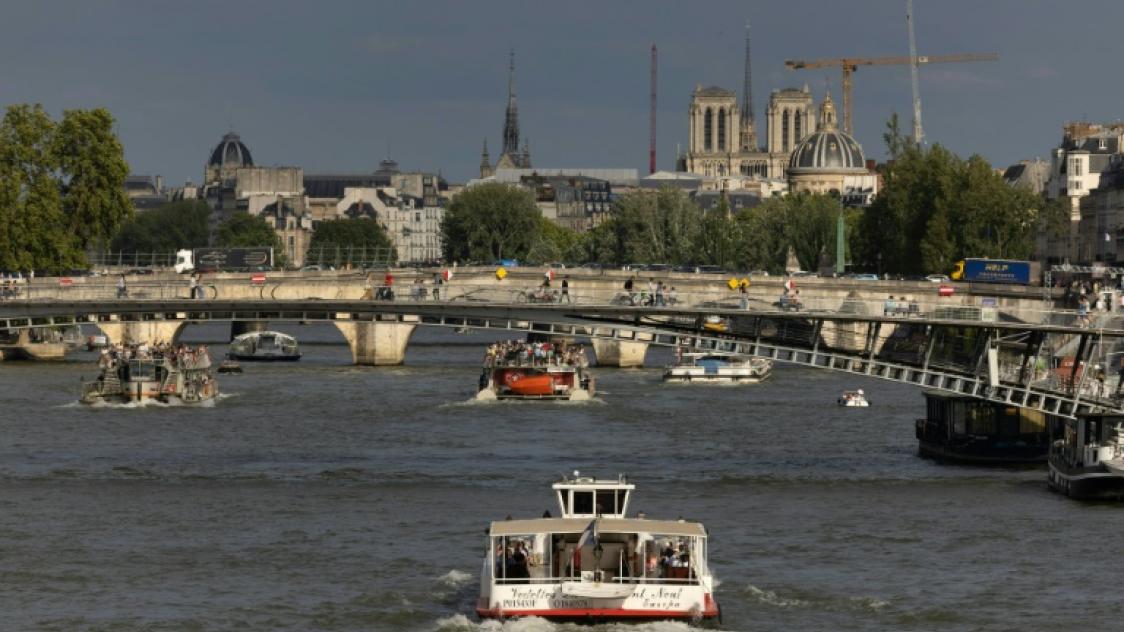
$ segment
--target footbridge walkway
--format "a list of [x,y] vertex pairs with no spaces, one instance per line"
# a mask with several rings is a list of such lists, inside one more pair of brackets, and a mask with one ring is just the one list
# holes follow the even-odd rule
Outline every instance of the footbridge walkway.
[[128,297],[103,296],[73,300],[61,297],[24,298],[0,302],[0,331],[17,332],[38,328],[94,324],[117,342],[175,341],[185,324],[211,321],[332,323],[345,335],[357,364],[394,364],[402,362],[412,332],[418,325],[501,331],[505,334],[590,338],[600,365],[638,365],[649,345],[744,353],[815,368],[846,372],[912,384],[923,388],[960,393],[1065,416],[1092,409],[1124,411],[1117,372],[1107,368],[1124,350],[1122,322],[1110,314],[1090,316],[1046,308],[1040,299],[1005,303],[1001,300],[946,300],[936,297],[905,297],[901,300],[871,300],[849,292],[817,296],[768,298],[720,289],[675,294],[587,290],[563,296],[554,289],[493,285],[441,287],[438,297],[398,285],[395,300],[371,300],[378,288],[366,287],[353,298],[287,297],[287,291],[259,284],[256,297],[232,298],[136,297],[135,283]]

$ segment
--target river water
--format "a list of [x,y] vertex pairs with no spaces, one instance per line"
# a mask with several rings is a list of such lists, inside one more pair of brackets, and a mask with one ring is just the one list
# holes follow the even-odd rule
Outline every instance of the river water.
[[[549,485],[565,471],[607,476],[625,473],[638,485],[632,508],[656,517],[700,519],[708,526],[724,630],[1041,630],[1118,629],[1124,617],[1119,532],[1124,507],[1075,503],[1047,491],[1044,471],[941,466],[916,457],[912,420],[923,413],[922,396],[912,387],[810,369],[778,367],[771,382],[747,387],[662,386],[658,369],[597,371],[600,401],[579,404],[471,403],[487,336],[419,329],[403,367],[353,368],[347,348],[332,328],[294,328],[306,357],[294,365],[246,365],[246,374],[219,378],[225,397],[212,408],[86,408],[75,405],[81,377],[94,377],[93,354],[79,353],[59,364],[0,363],[0,630],[209,630],[542,631],[586,629],[534,620],[480,623],[473,613],[487,522],[507,516],[534,517],[554,508]],[[833,402],[841,389],[865,388],[871,409],[839,409]],[[189,327],[187,341],[225,339],[222,327]],[[596,628],[687,631],[682,623]],[[652,350],[647,358],[653,367],[670,360],[666,351]]]

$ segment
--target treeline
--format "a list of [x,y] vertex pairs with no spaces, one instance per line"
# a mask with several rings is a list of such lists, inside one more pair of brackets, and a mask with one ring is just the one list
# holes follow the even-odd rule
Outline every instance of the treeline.
[[106,109],[65,110],[60,121],[53,120],[40,105],[21,104],[8,107],[0,124],[0,270],[60,272],[84,266],[86,248],[106,244],[120,225],[132,215],[132,207],[123,188],[129,170],[121,144],[113,132],[114,119]]
[[553,261],[612,264],[637,262],[720,266],[733,270],[784,271],[790,250],[804,270],[814,270],[835,260],[837,226],[841,215],[845,226],[845,260],[849,271],[901,274],[947,273],[955,261],[968,257],[1026,259],[1032,256],[1040,230],[1056,234],[1064,226],[1065,212],[1060,202],[1049,203],[1032,191],[1010,186],[978,155],[963,160],[942,147],[917,148],[899,135],[892,119],[886,138],[893,158],[882,171],[883,186],[870,208],[845,208],[834,195],[801,193],[766,199],[753,208],[732,211],[724,199],[715,210],[704,211],[681,190],[627,193],[616,201],[610,218],[591,231],[578,234],[543,219],[530,192],[516,186],[494,183],[479,185],[454,198],[443,223],[446,259],[467,262],[491,263],[502,258],[537,263]]

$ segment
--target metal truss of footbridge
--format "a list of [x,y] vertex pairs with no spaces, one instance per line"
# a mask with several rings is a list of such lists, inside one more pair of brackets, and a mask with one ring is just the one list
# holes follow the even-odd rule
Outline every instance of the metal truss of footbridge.
[[1103,319],[1084,326],[984,320],[947,314],[937,318],[919,314],[875,315],[824,310],[789,311],[765,305],[736,306],[717,304],[695,307],[642,307],[634,306],[489,303],[465,301],[277,300],[123,300],[99,301],[11,301],[0,306],[0,330],[94,324],[235,322],[239,321],[315,323],[400,324],[503,331],[546,336],[587,337],[591,339],[753,355],[797,365],[862,375],[1000,402],[1064,417],[1091,410],[1124,411],[1117,372],[1106,370],[1111,358],[1124,354],[1124,330]]

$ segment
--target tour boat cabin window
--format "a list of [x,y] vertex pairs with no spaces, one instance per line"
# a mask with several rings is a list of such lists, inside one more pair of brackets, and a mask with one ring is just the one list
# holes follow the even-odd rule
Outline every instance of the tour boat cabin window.
[[573,508],[571,513],[581,515],[588,515],[594,513],[594,493],[591,491],[575,491],[573,494]]

